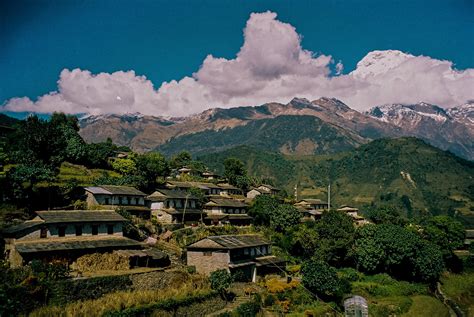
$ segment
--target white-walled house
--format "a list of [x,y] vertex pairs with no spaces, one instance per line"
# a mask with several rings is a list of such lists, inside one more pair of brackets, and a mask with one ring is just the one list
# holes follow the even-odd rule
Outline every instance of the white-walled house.
[[5,240],[5,251],[6,257],[14,267],[34,259],[48,259],[58,257],[72,260],[83,254],[99,252],[106,252],[119,249],[140,249],[141,245],[139,242],[123,237],[122,225],[125,219],[113,210],[64,210],[62,211],[37,211],[35,218],[18,225],[4,229],[2,233]]
[[103,206],[106,208],[115,209],[121,207],[134,215],[142,218],[149,219],[150,217],[150,209],[146,206],[145,197],[147,195],[134,187],[126,186],[102,185],[100,186],[84,187],[87,197],[86,202],[89,209],[97,208],[95,206]]
[[153,217],[156,217],[157,220],[162,223],[194,223],[201,222],[204,215],[202,210],[197,208],[198,206],[198,198],[188,192],[179,190],[159,189],[153,193],[146,197]]

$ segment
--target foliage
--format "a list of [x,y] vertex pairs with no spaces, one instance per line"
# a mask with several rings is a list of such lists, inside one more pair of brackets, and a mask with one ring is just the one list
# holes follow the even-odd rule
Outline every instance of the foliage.
[[170,167],[176,169],[178,169],[188,165],[192,162],[192,157],[190,153],[186,151],[182,151],[172,157],[170,161]]
[[323,262],[311,260],[304,263],[302,270],[303,277],[302,282],[305,287],[325,300],[339,298],[350,291],[350,286],[343,280],[338,277],[336,269]]
[[380,225],[367,225],[361,228],[357,232],[357,236],[354,247],[354,255],[357,267],[366,272],[386,272],[402,278],[433,282],[437,280],[444,268],[441,251],[434,245],[423,240],[414,232],[405,228],[389,224],[384,224]]
[[465,237],[465,230],[462,224],[448,216],[437,216],[427,219],[422,223],[423,227],[423,234],[424,238],[436,245],[442,250],[445,255],[450,253],[454,250],[459,248],[463,245]]
[[127,158],[116,158],[111,161],[111,165],[113,169],[123,175],[130,175],[136,173],[137,170],[135,161],[131,159]]
[[402,225],[406,224],[407,220],[403,216],[400,210],[393,206],[386,206],[378,207],[372,206],[367,209],[365,216],[371,221],[376,224],[391,224]]
[[316,229],[312,226],[308,225],[308,223],[304,223],[297,227],[291,234],[292,244],[291,248],[290,253],[295,256],[300,256],[305,259],[309,259],[315,254],[317,250],[320,245],[320,237]]
[[276,207],[273,211],[270,216],[270,226],[276,231],[281,232],[285,232],[289,230],[294,226],[300,223],[301,216],[299,211],[292,205],[283,204]]
[[254,297],[251,301],[243,303],[236,308],[235,312],[237,316],[242,317],[251,317],[258,316],[256,315],[260,312],[261,306],[261,305],[260,301],[258,297]]
[[273,293],[273,294],[277,293],[281,293],[286,291],[295,288],[301,283],[293,279],[291,282],[283,281],[281,279],[275,278],[271,278],[267,280],[266,279],[265,284],[264,284],[269,293]]
[[161,154],[157,152],[151,152],[137,156],[136,165],[138,170],[145,181],[145,187],[153,190],[157,182],[157,177],[161,176],[163,177],[169,175],[169,166],[168,162],[165,157]]
[[209,279],[211,285],[211,289],[212,289],[218,292],[223,296],[226,294],[232,282],[232,277],[230,273],[226,270],[224,269],[220,269],[222,270],[218,270],[211,272]]
[[245,190],[248,188],[250,182],[249,181],[246,170],[242,162],[238,159],[230,157],[224,160],[224,176],[229,182],[231,184]]
[[271,216],[275,211],[279,204],[278,200],[274,197],[269,195],[258,195],[253,201],[249,209],[248,214],[254,218],[252,222],[256,225],[262,225],[266,226],[270,225],[270,220]]

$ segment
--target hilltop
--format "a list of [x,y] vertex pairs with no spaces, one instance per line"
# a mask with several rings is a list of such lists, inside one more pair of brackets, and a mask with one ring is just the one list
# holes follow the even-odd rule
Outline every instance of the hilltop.
[[414,136],[422,139],[433,145],[470,160],[474,160],[474,146],[471,141],[474,137],[474,109],[470,103],[447,110],[434,105],[421,102],[414,105],[386,105],[375,107],[364,114],[352,109],[341,101],[334,98],[322,98],[312,101],[302,98],[295,98],[286,104],[272,102],[254,107],[237,107],[228,109],[214,108],[192,116],[179,118],[146,116],[139,114],[88,116],[80,120],[81,134],[87,142],[100,142],[110,137],[117,144],[129,146],[139,152],[157,150],[169,155],[185,150],[197,155],[209,151],[222,151],[238,145],[251,145],[264,150],[278,151],[283,154],[326,154],[346,151],[376,139],[388,137]]

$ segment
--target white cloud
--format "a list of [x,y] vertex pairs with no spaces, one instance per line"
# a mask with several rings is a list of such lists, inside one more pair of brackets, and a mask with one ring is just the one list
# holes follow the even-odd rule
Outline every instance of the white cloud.
[[314,99],[324,96],[339,98],[353,108],[363,110],[375,105],[390,103],[412,103],[424,101],[448,107],[457,105],[474,98],[474,69],[456,70],[451,62],[438,60],[424,56],[415,56],[398,51],[376,51],[368,53],[358,64],[356,69],[348,74],[342,74],[343,64],[339,61],[335,66],[335,73],[331,74],[330,65],[334,62],[331,56],[318,55],[301,47],[301,37],[291,25],[277,20],[277,16],[274,12],[252,13],[244,30],[244,43],[234,59],[229,60],[208,55],[199,70],[190,77],[185,77],[178,81],[165,82],[157,89],[143,76],[137,76],[134,71],[92,74],[86,70],[63,70],[58,81],[58,91],[41,96],[34,102],[27,98],[14,98],[5,103],[3,110],[44,112],[61,111],[69,113],[115,113],[138,112],[155,115],[185,115],[202,111],[211,107],[227,107],[247,105],[256,105],[271,101],[286,102],[296,96]]

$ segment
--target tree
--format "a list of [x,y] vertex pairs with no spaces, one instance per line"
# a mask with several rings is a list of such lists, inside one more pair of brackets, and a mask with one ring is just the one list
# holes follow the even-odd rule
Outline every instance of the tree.
[[319,235],[314,227],[311,227],[306,223],[294,228],[296,229],[292,232],[291,237],[292,239],[291,254],[295,256],[300,256],[304,258],[311,258],[316,251],[319,245],[320,239]]
[[[230,157],[232,158],[229,158],[225,159],[224,164],[224,177],[228,178],[229,183],[235,186],[242,185],[243,181],[242,177],[243,177],[248,179],[246,170],[243,163],[239,159]],[[249,181],[248,180],[247,184],[251,182]]]
[[209,279],[210,280],[211,288],[212,289],[220,293],[223,298],[227,299],[227,293],[230,286],[232,282],[232,277],[230,273],[226,270],[224,269],[220,269],[222,270],[218,270],[211,272]]
[[412,259],[413,267],[412,271],[412,275],[415,280],[419,280],[423,282],[429,282],[433,283],[437,281],[444,269],[444,264],[443,257],[442,253],[438,247],[427,241],[421,240],[416,250],[414,258]]
[[281,232],[285,232],[289,230],[294,226],[300,223],[301,215],[300,213],[294,206],[286,204],[282,204],[275,208],[270,215],[270,226],[276,231]]
[[367,218],[376,224],[390,224],[404,225],[408,222],[403,216],[401,212],[396,208],[392,206],[387,206],[379,207],[375,206],[368,209],[366,215]]
[[129,175],[133,174],[137,172],[136,164],[134,160],[127,158],[116,158],[111,161],[111,165],[113,169],[123,175]]
[[347,259],[349,251],[353,243],[355,231],[352,218],[343,212],[332,210],[323,213],[321,219],[317,222],[316,229],[320,237],[320,241],[316,256],[321,260],[328,261],[329,263],[341,265]]
[[423,229],[423,236],[429,241],[436,245],[442,250],[443,254],[448,255],[452,253],[456,249],[462,247],[465,239],[465,230],[463,225],[459,222],[455,220],[448,216],[436,216],[426,220]]
[[137,158],[136,165],[138,170],[144,178],[146,183],[145,187],[151,188],[155,187],[157,181],[157,177],[160,176],[164,177],[169,175],[169,165],[165,157],[161,154],[157,152],[150,152],[145,154],[139,155]]
[[192,157],[190,153],[186,151],[182,151],[171,158],[170,163],[171,168],[173,168],[177,169],[190,164],[192,160]]
[[341,297],[345,293],[350,292],[350,287],[338,277],[336,269],[328,265],[326,262],[312,260],[304,263],[302,269],[302,282],[305,287],[320,297],[324,300],[330,300]]
[[279,203],[277,199],[269,195],[258,195],[254,200],[250,208],[249,209],[248,214],[253,217],[253,223],[256,225],[262,225],[266,226],[270,225],[270,221],[271,215],[274,211],[279,205]]

